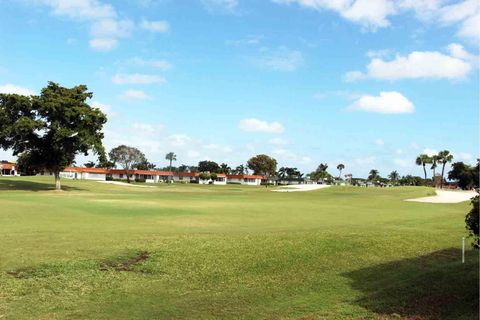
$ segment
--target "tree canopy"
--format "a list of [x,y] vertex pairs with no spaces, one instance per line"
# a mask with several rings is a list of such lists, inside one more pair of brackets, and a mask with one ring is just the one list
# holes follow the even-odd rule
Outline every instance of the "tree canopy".
[[14,94],[0,94],[0,147],[4,149],[11,149],[14,155],[19,155],[25,153],[25,157],[29,162],[29,166],[38,170],[45,170],[54,173],[57,189],[61,189],[59,173],[67,166],[72,164],[77,154],[88,155],[89,151],[93,151],[102,160],[106,159],[104,148],[102,144],[103,135],[102,130],[107,120],[106,115],[96,108],[92,108],[87,102],[93,95],[85,85],[79,85],[72,88],[65,88],[53,82],[49,82],[47,87],[43,88],[40,95],[28,97]]
[[260,155],[255,156],[248,160],[247,164],[248,168],[252,170],[256,175],[260,175],[268,177],[273,176],[275,176],[276,172],[277,162],[275,159],[264,154],[260,154]]
[[203,172],[217,173],[220,171],[220,167],[216,162],[212,161],[204,160],[206,161],[200,161],[198,164],[198,171]]
[[124,145],[120,145],[110,151],[109,154],[110,159],[115,163],[115,166],[120,165],[126,172],[127,178],[127,182],[130,183],[130,177],[132,169],[136,168],[141,164],[148,163],[148,162],[144,154],[137,148]]

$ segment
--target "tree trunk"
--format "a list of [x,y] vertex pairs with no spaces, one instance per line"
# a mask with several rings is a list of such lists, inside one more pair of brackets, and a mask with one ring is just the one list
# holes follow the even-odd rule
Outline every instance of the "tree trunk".
[[423,165],[424,175],[425,181],[427,179],[427,175],[425,166],[425,162]]
[[54,173],[55,181],[55,189],[57,190],[61,190],[61,185],[59,171],[55,171]]
[[444,162],[442,165],[442,166],[441,176],[440,187],[443,188],[443,183],[444,171],[446,163]]
[[[172,172],[172,159],[170,159],[169,167],[169,171]],[[170,177],[170,181],[174,180],[173,179],[173,172],[172,175]]]
[[127,182],[128,183],[130,183],[130,174],[129,170],[126,170]]

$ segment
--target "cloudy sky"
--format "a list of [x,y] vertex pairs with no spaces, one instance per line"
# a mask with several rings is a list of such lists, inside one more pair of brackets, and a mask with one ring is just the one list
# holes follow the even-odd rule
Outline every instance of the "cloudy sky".
[[[395,169],[402,173],[422,174],[413,162],[416,154],[447,149],[454,153],[456,159],[473,163],[479,152],[478,132],[480,9],[478,0],[455,1],[441,0],[213,0],[184,1],[164,0],[0,0],[0,92],[37,93],[51,80],[67,87],[85,83],[95,95],[90,104],[107,112],[109,120],[105,130],[105,145],[108,149],[119,144],[129,144],[143,150],[150,161],[160,166],[166,165],[165,153],[172,151],[178,154],[178,164],[195,164],[200,160],[208,159],[236,166],[255,154],[266,153],[276,158],[281,166],[294,166],[309,172],[321,162],[327,162],[332,169],[341,161],[354,176],[365,176],[371,168],[377,168],[383,176]],[[0,159],[11,159],[9,151],[0,151]]]

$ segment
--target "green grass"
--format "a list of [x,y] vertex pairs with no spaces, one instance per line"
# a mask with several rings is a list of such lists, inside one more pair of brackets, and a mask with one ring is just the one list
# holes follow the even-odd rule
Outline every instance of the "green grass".
[[401,201],[405,199],[433,194],[426,188],[372,188],[336,187],[310,192],[276,193],[262,187],[239,186],[159,185],[148,189],[101,184],[96,182],[63,180],[65,192],[52,191],[52,178],[34,177],[30,178],[0,178],[0,319],[400,319],[478,319],[478,253],[468,248],[466,264],[461,264],[460,239],[465,235],[464,216],[470,204],[430,204]]

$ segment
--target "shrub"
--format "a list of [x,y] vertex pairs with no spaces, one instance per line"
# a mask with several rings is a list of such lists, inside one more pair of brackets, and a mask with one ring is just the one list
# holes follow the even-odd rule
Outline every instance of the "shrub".
[[146,181],[146,179],[144,178],[135,178],[135,182],[141,183],[145,183]]
[[468,214],[467,214],[465,219],[466,225],[466,229],[470,231],[469,232],[470,237],[473,237],[474,241],[472,245],[476,248],[479,248],[480,243],[479,234],[479,197],[478,195],[473,198],[472,199],[471,204],[472,202],[472,208]]

